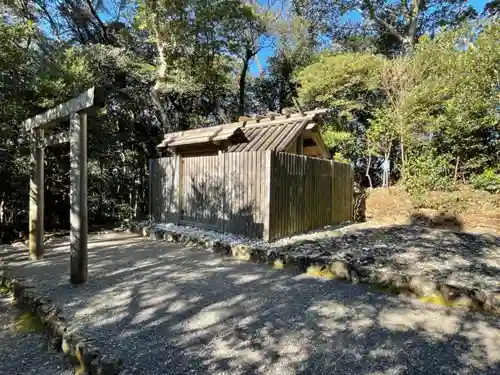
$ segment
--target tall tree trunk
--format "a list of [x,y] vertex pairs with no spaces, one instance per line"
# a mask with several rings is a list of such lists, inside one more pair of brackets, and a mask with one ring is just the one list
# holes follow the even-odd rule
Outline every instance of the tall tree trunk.
[[454,183],[456,183],[458,178],[459,164],[460,160],[460,156],[457,156],[456,161],[455,169],[454,174]]
[[247,50],[245,54],[245,57],[243,61],[243,65],[239,81],[239,105],[238,114],[242,117],[245,113],[245,96],[246,82],[246,78],[250,62],[250,61],[252,57],[251,51]]
[[100,220],[104,217],[103,212],[103,204],[104,184],[104,180],[103,176],[104,172],[104,165],[102,159],[100,159],[99,164],[100,170],[99,191],[99,198],[98,203],[97,216],[98,220]]
[[401,159],[401,166],[402,164],[401,173],[401,177],[403,182],[406,174],[406,163],[405,156],[404,139],[402,135],[400,137],[400,141]]
[[162,125],[166,134],[172,127],[168,120],[168,115],[162,102],[161,97],[161,87],[162,83],[166,81],[167,63],[165,53],[165,43],[158,41],[157,45],[159,61],[160,63],[158,69],[158,76],[154,86],[151,89],[151,96],[153,103],[159,112],[160,114],[160,121]]
[[401,43],[403,47],[404,54],[410,53],[413,49],[417,33],[419,18],[425,6],[425,0],[413,0],[410,7],[403,7],[402,14],[401,13],[402,18],[405,22],[404,33],[400,32],[395,26],[377,14],[377,3],[373,0],[363,0],[362,4],[367,12],[361,12],[383,28],[389,33],[396,37]]
[[370,153],[368,160],[366,170],[365,176],[368,178],[369,182],[370,188],[373,188],[372,179],[371,181],[370,172],[369,174],[370,170],[371,163],[372,157]]

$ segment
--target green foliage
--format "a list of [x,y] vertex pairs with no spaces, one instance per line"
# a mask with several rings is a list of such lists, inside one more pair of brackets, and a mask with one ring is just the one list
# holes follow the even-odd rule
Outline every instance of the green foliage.
[[[500,52],[498,45],[500,38],[500,21],[493,21],[469,24],[443,32],[434,38],[423,37],[411,55],[389,59],[367,53],[323,53],[318,55],[314,62],[300,71],[297,76],[300,87],[299,95],[308,107],[330,107],[333,113],[323,130],[324,139],[333,150],[358,161],[361,154],[369,154],[377,158],[391,157],[399,175],[414,190],[447,188],[450,181],[450,170],[467,179],[487,168],[498,164],[499,153],[497,137],[500,120],[499,78]],[[420,154],[421,150],[427,150],[424,154]]]
[[[461,1],[430,1],[413,17],[405,17],[412,9],[403,7],[403,1],[300,0],[265,3],[234,0],[149,0],[82,2],[63,0],[59,2],[4,2],[0,24],[0,185],[1,228],[25,228],[27,224],[29,166],[28,149],[18,142],[25,135],[21,125],[23,120],[72,97],[92,85],[113,87],[101,112],[89,122],[89,224],[147,214],[147,159],[158,155],[156,149],[163,132],[231,121],[244,105],[245,112],[264,113],[294,106],[296,98],[307,109],[322,107],[331,109],[320,129],[336,160],[354,162],[357,176],[364,176],[367,170],[376,186],[381,157],[391,157],[392,180],[402,177],[407,184],[421,190],[446,188],[457,166],[459,179],[472,179],[477,187],[495,189],[500,153],[498,145],[500,40],[499,21],[486,16],[496,14],[496,2],[491,0],[481,22],[465,25],[466,20],[474,16]],[[46,190],[47,228],[68,226],[68,152],[64,146],[46,151]],[[354,9],[364,14],[363,20],[345,25],[345,13]],[[265,64],[258,52],[266,46],[275,50]],[[251,77],[253,59],[262,64],[258,77]],[[419,20],[414,40],[409,26],[413,20]],[[395,58],[400,52],[412,50],[411,54]],[[454,27],[444,31],[438,30],[437,25]],[[379,20],[387,21],[393,30]]]
[[488,168],[482,173],[476,175],[472,177],[472,182],[475,188],[480,189],[487,191],[491,193],[500,193],[500,169],[495,170],[492,168]]
[[351,119],[355,113],[371,110],[376,102],[380,85],[381,73],[384,61],[383,57],[367,54],[358,53],[336,54],[324,53],[319,55],[313,63],[300,71],[296,77],[300,86],[299,96],[304,103],[310,107],[319,106],[333,108],[338,112],[340,117]]
[[420,153],[409,156],[404,181],[403,181],[407,189],[411,194],[416,195],[421,194],[426,191],[439,190],[444,191],[453,190],[455,186],[453,180],[453,170],[450,166],[450,161],[448,155],[438,155],[431,150],[425,150]]
[[498,109],[500,104],[498,86],[499,81],[500,50],[497,45],[500,35],[500,23],[496,21],[478,29],[473,25],[444,33],[433,40],[427,38],[419,44],[414,57],[415,63],[422,69],[422,79],[412,90],[411,97],[400,110],[411,133],[419,132],[426,138],[425,142],[441,153],[447,153],[459,160],[460,171],[469,176],[487,166],[495,164],[498,160],[497,142],[494,141],[500,119]]
[[334,153],[341,153],[345,159],[356,160],[364,155],[366,148],[366,131],[367,121],[380,103],[380,96],[381,74],[385,61],[384,57],[362,53],[351,53],[341,54],[321,53],[314,62],[297,73],[297,81],[300,85],[299,92],[299,97],[308,108],[323,107],[332,109],[330,115],[325,119],[325,123],[322,127],[322,134],[327,146],[333,149]]
[[6,295],[10,294],[10,290],[7,286],[3,285],[0,285],[0,294],[6,294]]
[[338,162],[349,163],[350,161],[349,159],[344,156],[339,152],[336,152],[333,156],[333,160],[337,161]]

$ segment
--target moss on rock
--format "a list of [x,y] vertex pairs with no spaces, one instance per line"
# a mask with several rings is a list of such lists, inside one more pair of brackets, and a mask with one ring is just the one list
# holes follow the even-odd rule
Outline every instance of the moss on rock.
[[15,332],[22,333],[34,333],[43,332],[44,328],[42,323],[40,319],[35,315],[33,313],[24,311],[18,314],[15,319],[12,327]]

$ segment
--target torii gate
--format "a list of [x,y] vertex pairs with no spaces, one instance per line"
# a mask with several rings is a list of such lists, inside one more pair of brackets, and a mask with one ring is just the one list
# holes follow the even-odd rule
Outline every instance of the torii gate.
[[[35,260],[43,259],[44,252],[44,147],[69,142],[70,146],[70,278],[71,284],[80,284],[86,282],[88,273],[87,240],[88,225],[87,210],[87,112],[92,108],[101,104],[101,100],[97,100],[95,88],[91,88],[78,96],[47,111],[25,121],[23,125],[31,137],[30,143],[32,170],[30,185],[29,216],[29,247],[30,259]],[[45,136],[56,123],[69,119],[70,123],[70,130],[56,134]]]

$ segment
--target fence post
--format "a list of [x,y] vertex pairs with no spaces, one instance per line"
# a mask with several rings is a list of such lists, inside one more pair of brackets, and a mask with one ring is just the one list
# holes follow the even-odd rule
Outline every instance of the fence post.
[[177,220],[176,224],[179,225],[182,218],[183,204],[182,196],[183,194],[182,188],[183,174],[183,169],[182,156],[176,153],[175,158],[176,169],[175,167],[174,186],[177,186],[177,194],[176,198],[177,202]]
[[152,198],[153,194],[152,193],[152,180],[153,172],[152,174],[153,166],[153,159],[150,158],[148,161],[148,173],[149,171],[148,180],[148,214],[149,220],[156,220],[156,219],[153,214],[153,209]]
[[263,231],[263,240],[267,242],[273,239],[273,234],[271,230],[271,223],[272,219],[271,208],[272,201],[271,200],[273,186],[272,182],[273,152],[269,150],[265,150],[265,182],[264,187],[265,191],[264,204],[264,218],[263,222],[264,226]]
[[354,219],[354,211],[353,213],[354,205],[354,168],[351,164],[350,166],[350,212],[350,216],[349,221],[351,221],[351,223]]
[[331,216],[331,220],[332,224],[335,224],[335,218],[336,220],[335,213],[335,206],[336,194],[335,173],[335,161],[331,159],[331,198],[330,202]]
[[225,162],[226,154],[221,150],[219,150],[218,155],[219,169],[218,174],[219,172],[219,180],[222,187],[221,196],[222,194],[220,207],[218,215],[219,215],[219,221],[218,226],[219,230],[223,233],[225,232],[225,213],[226,191],[226,183],[225,166]]

